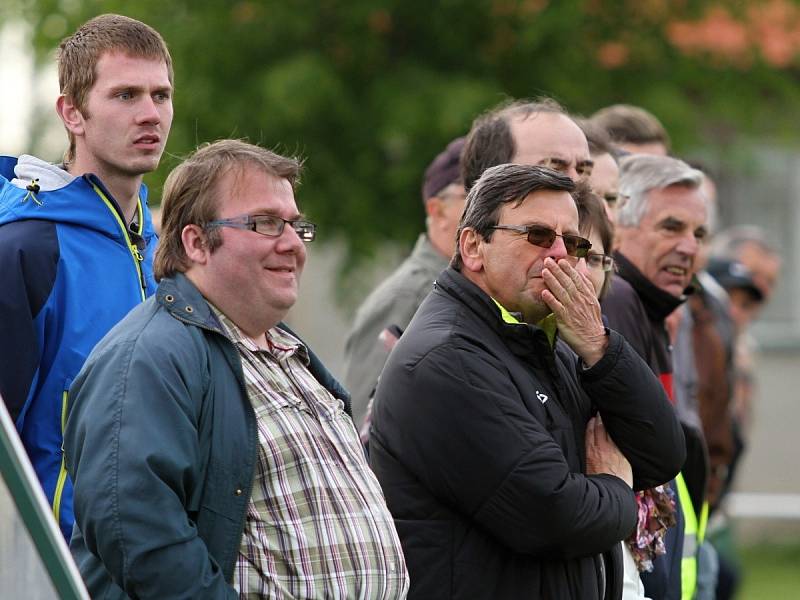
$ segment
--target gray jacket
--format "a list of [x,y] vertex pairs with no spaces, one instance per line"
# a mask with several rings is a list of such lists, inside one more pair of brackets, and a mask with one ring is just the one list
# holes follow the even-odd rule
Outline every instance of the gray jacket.
[[[68,470],[74,483],[76,523],[71,542],[72,552],[92,598],[238,598],[231,584],[253,480],[257,449],[256,419],[246,391],[239,355],[201,295],[184,275],[162,279],[156,294],[131,312],[95,348],[70,390],[69,413],[64,439]],[[344,392],[314,356],[310,369],[332,394],[343,399]]]
[[391,275],[372,291],[356,312],[355,321],[346,341],[345,352],[345,371],[344,382],[352,397],[353,415],[356,425],[360,426],[366,412],[369,399],[389,354],[388,350],[378,338],[383,330],[392,325],[405,329],[419,306],[431,290],[434,279],[448,266],[448,259],[444,257],[432,246],[426,234],[421,233],[411,254]]

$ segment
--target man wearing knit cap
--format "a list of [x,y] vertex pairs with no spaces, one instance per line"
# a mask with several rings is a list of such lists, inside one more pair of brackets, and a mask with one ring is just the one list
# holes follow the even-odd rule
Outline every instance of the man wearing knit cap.
[[436,276],[446,268],[455,248],[456,229],[464,207],[465,193],[460,174],[459,159],[465,141],[463,137],[453,141],[434,159],[425,172],[422,189],[422,196],[426,213],[426,233],[420,234],[412,253],[391,275],[372,291],[356,312],[355,321],[346,341],[345,352],[345,385],[351,393],[353,419],[358,426],[363,419],[369,400],[391,349],[398,336],[408,324],[422,301],[427,295]]

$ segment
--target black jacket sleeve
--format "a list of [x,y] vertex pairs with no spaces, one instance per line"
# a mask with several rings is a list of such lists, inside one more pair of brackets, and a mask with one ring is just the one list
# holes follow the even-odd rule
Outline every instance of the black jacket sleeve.
[[647,327],[648,317],[640,302],[635,297],[635,292],[625,280],[616,275],[609,295],[601,301],[602,311],[609,327],[623,336],[638,354],[646,360],[650,353],[650,342],[647,335],[648,331]]
[[503,365],[478,348],[453,348],[444,344],[414,364],[397,364],[385,372],[379,385],[373,432],[377,443],[396,454],[415,478],[442,502],[469,517],[514,551],[549,558],[568,558],[592,555],[606,550],[629,535],[636,523],[636,506],[633,491],[619,478],[609,475],[588,476],[571,471],[560,445],[528,410]]
[[671,405],[661,384],[652,371],[621,335],[614,331],[610,331],[608,349],[604,357],[590,369],[580,371],[581,385],[599,411],[605,426],[614,441],[632,465],[634,477],[634,490],[648,489],[673,479],[681,469],[686,457],[686,446],[683,431],[675,411]]
[[30,390],[38,374],[42,349],[34,321],[50,295],[56,275],[59,252],[55,224],[45,221],[29,220],[10,223],[0,226],[0,392],[12,418],[16,422],[23,411]]

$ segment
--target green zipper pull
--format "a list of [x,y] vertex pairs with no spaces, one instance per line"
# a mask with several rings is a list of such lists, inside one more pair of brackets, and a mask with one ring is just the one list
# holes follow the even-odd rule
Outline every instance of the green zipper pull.
[[132,253],[136,259],[140,262],[144,261],[144,257],[141,253],[138,248],[135,244],[131,244],[130,248]]

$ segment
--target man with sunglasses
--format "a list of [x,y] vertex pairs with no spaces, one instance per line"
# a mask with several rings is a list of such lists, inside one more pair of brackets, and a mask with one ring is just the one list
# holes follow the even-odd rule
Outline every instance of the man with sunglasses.
[[306,346],[281,321],[297,299],[299,278],[306,260],[305,244],[314,240],[316,227],[302,217],[293,198],[300,162],[240,141],[225,140],[203,147],[170,174],[164,188],[162,236],[153,267],[159,283],[156,295],[128,315],[98,346],[75,381],[64,440],[68,467],[74,482],[76,526],[70,546],[93,598],[402,598],[409,586],[400,545],[378,482],[370,470],[350,416],[347,395]]
[[574,268],[579,259],[586,256],[591,244],[579,235],[577,209],[571,193],[576,186],[569,177],[544,167],[506,164],[487,169],[470,191],[458,229],[456,252],[388,359],[377,390],[369,459],[382,485],[402,543],[411,579],[410,598],[538,598],[581,599],[620,598],[622,578],[619,544],[635,527],[637,516],[633,490],[670,480],[683,462],[683,439],[679,424],[657,379],[621,336],[604,328],[593,285]]

